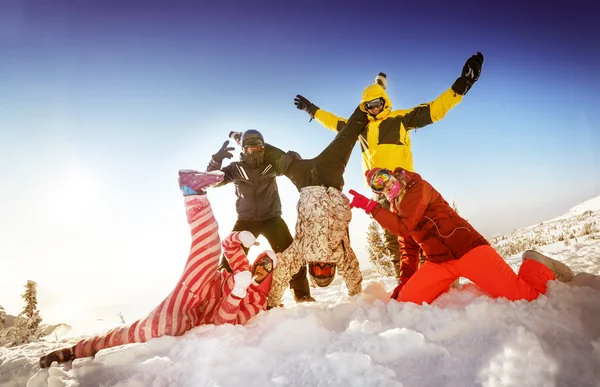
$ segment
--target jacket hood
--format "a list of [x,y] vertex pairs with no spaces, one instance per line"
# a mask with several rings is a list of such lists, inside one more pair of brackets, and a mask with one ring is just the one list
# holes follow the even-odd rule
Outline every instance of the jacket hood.
[[397,203],[403,199],[409,189],[415,184],[419,181],[423,180],[419,174],[415,172],[411,172],[400,167],[399,167],[394,170],[393,174],[396,179],[399,180],[402,187],[398,195],[394,200],[395,203]]
[[[360,107],[362,111],[367,113],[369,121],[381,120],[386,118],[390,113],[392,109],[392,104],[384,88],[378,83],[374,83],[363,90]],[[376,116],[369,114],[364,105],[366,101],[367,102],[377,98],[383,98],[385,102],[383,110]]]
[[253,289],[262,293],[266,296],[269,294],[271,287],[273,279],[274,270],[277,265],[278,261],[278,256],[274,252],[270,250],[266,250],[266,251],[262,253],[257,257],[252,266],[252,272],[254,272],[255,265],[261,257],[261,256],[266,254],[270,257],[273,262],[273,270],[267,276],[260,284],[253,280],[250,286]]

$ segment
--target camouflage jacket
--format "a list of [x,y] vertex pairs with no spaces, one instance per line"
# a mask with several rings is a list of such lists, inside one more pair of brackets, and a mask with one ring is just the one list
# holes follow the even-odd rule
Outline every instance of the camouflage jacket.
[[348,226],[352,216],[348,198],[341,192],[334,188],[326,188],[318,186],[309,186],[301,189],[297,208],[298,214],[294,240],[290,246],[280,255],[278,264],[274,270],[272,286],[269,294],[268,303],[270,307],[279,305],[291,278],[301,267],[309,262],[336,262],[337,271],[345,281],[350,296],[360,293],[362,289],[362,276],[357,258],[350,245],[348,230]]

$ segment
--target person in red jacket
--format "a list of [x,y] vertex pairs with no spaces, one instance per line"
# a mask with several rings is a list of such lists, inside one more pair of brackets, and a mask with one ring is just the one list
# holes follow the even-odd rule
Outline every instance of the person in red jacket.
[[[166,335],[179,336],[196,326],[207,324],[245,324],[261,311],[266,310],[268,293],[271,287],[273,271],[277,263],[277,258],[274,252],[266,251],[260,254],[251,267],[242,246],[247,248],[255,244],[256,239],[250,231],[233,232],[220,243],[218,227],[206,194],[203,189],[223,180],[223,175],[189,170],[181,170],[179,179],[180,187],[183,192],[187,219],[191,229],[192,239],[190,253],[182,274],[174,289],[148,316],[129,325],[115,328],[102,335],[83,339],[74,346],[54,351],[40,358],[39,363],[41,368],[48,368],[54,361],[61,363],[75,359],[93,356],[100,350],[130,343],[142,343],[148,340]],[[220,244],[233,272],[217,269],[221,252]]]
[[364,173],[373,192],[385,194],[391,204],[391,211],[351,189],[350,194],[354,196],[350,206],[363,209],[384,228],[390,232],[402,237],[412,237],[419,245],[425,253],[426,261],[410,279],[402,278],[391,297],[399,302],[430,303],[441,294],[459,277],[467,278],[493,297],[504,297],[510,300],[524,299],[530,301],[545,293],[547,281],[555,279],[565,282],[572,280],[574,274],[566,265],[532,250],[523,253],[523,262],[517,275],[491,246],[489,242],[464,219],[458,215],[436,189],[418,174],[401,168],[395,169],[393,173],[387,169],[373,168]]

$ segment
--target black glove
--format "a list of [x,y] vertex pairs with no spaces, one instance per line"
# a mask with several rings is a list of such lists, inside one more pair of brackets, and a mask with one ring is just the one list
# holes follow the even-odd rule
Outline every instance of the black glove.
[[229,139],[223,143],[223,144],[219,151],[212,156],[213,160],[217,162],[221,162],[226,158],[232,158],[234,154],[230,153],[236,148],[232,147],[228,147],[229,143]]
[[348,123],[352,122],[356,122],[365,125],[368,123],[367,113],[361,110],[361,105],[359,105],[348,119]]
[[462,70],[461,76],[458,78],[452,86],[453,91],[458,94],[465,95],[476,81],[479,79],[481,72],[484,59],[483,55],[479,51],[477,54],[470,57],[466,62]]
[[310,115],[312,121],[317,110],[320,108],[313,104],[307,99],[301,95],[297,95],[294,99],[294,103],[297,108],[306,112]]

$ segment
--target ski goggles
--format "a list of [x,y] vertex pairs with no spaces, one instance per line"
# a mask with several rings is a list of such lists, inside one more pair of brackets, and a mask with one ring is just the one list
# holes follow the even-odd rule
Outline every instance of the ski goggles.
[[267,256],[269,255],[265,255],[261,257],[257,259],[257,260],[254,264],[255,267],[262,266],[265,270],[267,273],[271,273],[273,269],[273,263],[272,259]]
[[243,147],[245,155],[246,154],[252,154],[262,152],[264,151],[264,145],[247,145]]
[[378,193],[382,193],[385,188],[386,183],[390,180],[391,176],[390,172],[385,169],[381,169],[375,173],[372,177],[370,182],[370,186],[373,192]]
[[365,108],[368,110],[376,108],[381,107],[384,105],[384,101],[383,98],[379,98],[366,102],[365,103]]
[[335,263],[315,262],[311,262],[309,265],[309,271],[312,276],[317,277],[331,277],[335,275],[336,266]]

